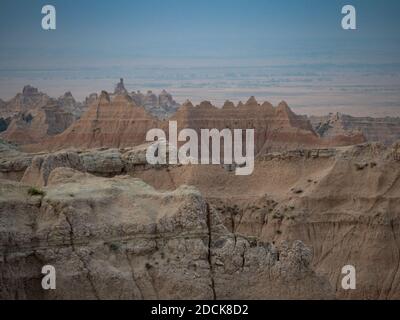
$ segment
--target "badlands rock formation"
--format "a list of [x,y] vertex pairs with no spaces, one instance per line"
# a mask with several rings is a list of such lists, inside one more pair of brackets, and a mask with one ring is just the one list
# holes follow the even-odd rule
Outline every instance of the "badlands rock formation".
[[144,106],[146,110],[160,119],[166,119],[172,116],[178,109],[180,105],[173,99],[171,94],[164,90],[162,90],[158,97],[158,101],[156,106],[148,105],[145,104]]
[[47,137],[61,133],[73,123],[81,114],[84,109],[81,104],[77,103],[69,92],[57,99],[50,98],[45,94],[30,86],[24,86],[22,93],[17,94],[14,98],[4,104],[0,109],[0,124],[3,132],[0,135],[2,139],[20,144],[25,144],[41,142]]
[[255,130],[255,147],[256,153],[261,152],[265,153],[274,150],[285,150],[289,148],[310,147],[333,145],[347,145],[365,141],[361,135],[346,135],[335,137],[331,139],[322,139],[317,136],[306,116],[295,115],[289,107],[286,102],[282,101],[277,107],[273,107],[270,103],[266,102],[259,104],[254,97],[252,97],[244,104],[239,104],[236,108],[229,100],[224,104],[222,108],[218,108],[206,101],[202,102],[199,106],[195,107],[188,101],[170,118],[178,122],[178,129],[186,128],[188,127],[194,129],[200,133],[200,129],[205,128],[214,128],[221,130],[226,128],[233,129],[242,129],[251,128]]
[[107,92],[103,91],[97,100],[93,102],[86,113],[70,127],[61,134],[51,138],[47,141],[38,145],[32,147],[31,149],[48,149],[52,150],[70,147],[88,148],[99,147],[115,147],[134,146],[144,143],[147,131],[152,128],[156,128],[158,124],[158,120],[146,112],[143,107],[137,107],[129,95],[116,95],[111,97]]
[[146,142],[145,138],[148,131],[153,128],[162,128],[167,134],[169,121],[177,121],[179,130],[186,128],[192,128],[200,134],[200,130],[207,128],[226,129],[255,129],[255,151],[265,153],[270,151],[285,150],[289,148],[350,145],[364,141],[362,134],[340,134],[334,137],[322,138],[315,133],[307,117],[294,114],[285,102],[281,102],[276,108],[267,102],[260,105],[253,96],[243,105],[236,107],[227,101],[222,108],[217,108],[209,102],[205,101],[194,107],[189,101],[183,104],[174,115],[166,120],[160,120],[148,113],[143,107],[137,106],[129,94],[118,94],[110,95],[104,90],[99,98],[93,102],[86,113],[76,122],[61,134],[53,137],[42,143],[24,148],[28,150],[59,150],[68,147],[90,148],[97,147],[126,147],[138,145]]
[[0,140],[0,179],[9,179],[19,181],[22,177],[27,169],[31,164],[34,154],[29,154],[19,151],[16,146]]
[[[91,94],[86,100],[87,110],[83,115],[70,92],[55,100],[28,86],[10,102],[0,103],[3,131],[1,137],[21,143],[23,147],[0,140],[0,298],[11,299],[83,298],[88,299],[212,299],[217,298],[252,299],[283,298],[400,299],[400,142],[389,145],[398,135],[396,120],[387,118],[375,121],[338,115],[318,119],[295,115],[284,101],[275,107],[267,102],[260,104],[252,97],[245,103],[234,104],[228,101],[220,109],[205,101],[194,107],[188,100],[170,118],[163,120],[146,111],[143,103],[169,104],[172,98],[165,91],[158,97],[151,92],[141,97],[128,93],[121,80],[114,93]],[[178,121],[178,129],[189,127],[198,131],[203,128],[231,129],[255,128],[256,156],[254,173],[248,176],[236,176],[232,166],[214,165],[148,165],[145,155],[149,144],[144,144],[146,132],[153,128],[167,129],[169,120]],[[41,290],[41,267],[46,264],[55,265],[57,272],[57,290]],[[356,267],[357,290],[342,290],[342,267],[350,264]],[[68,127],[65,114],[78,119]],[[363,143],[367,140],[382,140],[382,143]]]
[[333,137],[339,135],[345,135],[351,133],[362,133],[366,140],[372,142],[380,142],[389,145],[400,139],[400,118],[387,117],[383,118],[361,117],[355,117],[339,113],[321,117],[311,116],[310,120],[316,132],[322,137]]
[[179,105],[174,99],[173,101],[172,95],[165,90],[162,91],[158,96],[150,90],[145,94],[144,94],[139,91],[128,93],[128,91],[125,87],[123,80],[122,77],[119,82],[116,86],[114,91],[114,95],[128,95],[134,102],[138,106],[144,107],[147,112],[161,120],[165,119],[169,117],[177,111]]
[[[355,117],[337,113],[321,117],[311,116],[299,116],[292,112],[285,102],[281,102],[275,109],[268,101],[260,105],[253,96],[245,103],[239,102],[236,107],[232,102],[228,101],[221,108],[213,107],[209,102],[204,101],[196,108],[188,101],[181,107],[173,98],[171,94],[164,90],[158,95],[149,90],[144,94],[139,91],[130,92],[126,89],[122,77],[115,87],[114,93],[107,94],[111,102],[116,96],[126,96],[130,101],[126,102],[127,107],[132,101],[136,106],[145,108],[146,117],[154,117],[159,120],[159,124],[170,119],[179,119],[182,123],[181,128],[193,122],[197,127],[204,124],[208,129],[213,123],[223,128],[229,127],[256,128],[258,151],[284,150],[288,148],[305,147],[319,147],[351,145],[367,141],[372,142],[380,142],[389,145],[400,139],[400,118],[381,118]],[[23,91],[7,102],[0,100],[0,133],[2,138],[8,141],[23,144],[41,143],[49,137],[61,133],[84,114],[93,105],[97,105],[100,97],[97,93],[90,94],[82,103],[75,100],[69,91],[57,99],[51,98],[30,86],[25,86]],[[118,113],[114,121],[119,123]],[[115,142],[114,147],[119,146]]]
[[[88,102],[87,102],[83,104],[79,102],[76,101],[71,92],[67,91],[64,95],[59,97],[57,100],[57,104],[60,108],[66,112],[70,113],[74,116],[74,120],[79,119],[82,115],[86,111],[88,106]],[[90,95],[88,98],[90,103]]]
[[[126,176],[111,178],[101,178],[66,168],[58,168],[51,172],[44,196],[29,196],[28,186],[10,181],[0,181],[0,244],[2,252],[0,263],[0,299],[44,299],[48,298],[65,299],[77,298],[90,299],[143,299],[288,298],[329,298],[333,296],[333,291],[326,279],[315,274],[310,267],[313,252],[299,241],[274,244],[233,234],[226,229],[198,191],[194,187],[182,186],[173,191],[159,192],[137,179]],[[57,271],[57,290],[41,291],[40,270],[44,264],[53,264]]]
[[171,94],[164,90],[158,95],[158,96],[151,91],[148,91],[144,96],[140,91],[136,92],[131,92],[130,96],[132,97],[136,104],[144,107],[146,111],[155,116],[161,120],[166,119],[173,115],[177,110],[179,108],[179,104],[173,99]]
[[125,88],[123,81],[123,78],[120,78],[120,80],[115,87],[114,94],[117,95],[127,95],[128,93],[128,92]]
[[[255,170],[251,176],[236,176],[230,169],[219,165],[149,166],[145,159],[146,145],[133,148],[80,150],[71,149],[48,154],[23,154],[25,161],[17,162],[18,151],[9,146],[3,148],[1,169],[4,174],[0,184],[0,242],[3,254],[0,266],[2,296],[8,298],[217,298],[313,298],[400,299],[400,276],[398,269],[400,258],[400,143],[389,147],[371,143],[347,147],[318,149],[300,149],[262,155],[256,159]],[[61,273],[58,285],[63,289],[52,292],[40,291],[40,268],[44,263],[54,264]],[[357,290],[344,291],[341,286],[341,268],[349,263],[357,269]],[[44,195],[32,196],[28,194],[29,186],[36,186]],[[12,172],[20,172],[22,167],[27,168],[22,176]]]
[[[202,193],[206,199],[224,218],[224,225],[235,233],[275,242],[282,240],[301,240],[315,252],[312,265],[317,274],[327,276],[336,293],[336,298],[379,299],[400,299],[400,278],[398,272],[400,257],[400,179],[399,146],[386,150],[383,146],[367,144],[343,149],[301,150],[268,155],[256,162],[255,170],[251,176],[238,177],[217,167],[204,169],[204,166],[179,167],[171,169],[163,175],[159,172],[156,179],[147,172],[137,173],[133,175],[158,188],[164,189],[173,188],[184,183],[196,186]],[[341,287],[341,268],[349,263],[357,268],[357,290],[344,291]]]

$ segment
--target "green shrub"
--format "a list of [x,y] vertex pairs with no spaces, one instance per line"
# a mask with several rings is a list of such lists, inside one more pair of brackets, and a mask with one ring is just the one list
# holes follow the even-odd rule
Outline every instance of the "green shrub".
[[32,196],[45,196],[45,192],[35,187],[30,187],[28,190],[28,194]]
[[111,243],[109,246],[111,250],[115,252],[118,251],[119,251],[120,247],[121,246],[117,243]]

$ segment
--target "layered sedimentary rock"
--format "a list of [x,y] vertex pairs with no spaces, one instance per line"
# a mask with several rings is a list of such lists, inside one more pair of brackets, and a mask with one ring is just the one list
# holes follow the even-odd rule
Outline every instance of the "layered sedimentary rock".
[[71,92],[68,91],[57,99],[57,105],[63,110],[68,113],[70,113],[74,116],[74,120],[80,118],[82,114],[86,111],[88,107],[88,103],[90,103],[92,98],[89,96],[87,101],[83,104],[79,102],[76,101]]
[[85,98],[85,103],[84,103],[86,107],[86,109],[93,103],[98,99],[98,94],[96,93],[91,93],[90,95]]
[[[400,299],[400,277],[398,273],[400,238],[400,144],[395,144],[389,148],[379,144],[363,144],[349,147],[317,149],[301,149],[264,154],[256,159],[254,173],[249,176],[237,176],[228,168],[218,165],[199,165],[151,166],[147,164],[145,157],[146,146],[118,149],[72,150],[40,155],[30,158],[21,183],[1,181],[0,185],[12,185],[23,194],[30,185],[40,187],[49,197],[52,190],[63,197],[67,194],[71,197],[67,210],[86,217],[88,211],[73,206],[84,201],[78,196],[95,186],[107,185],[107,191],[96,190],[88,194],[88,198],[105,199],[102,203],[90,205],[92,214],[99,208],[105,209],[112,218],[124,211],[109,197],[120,194],[120,179],[130,185],[140,183],[140,189],[147,190],[141,180],[159,190],[169,190],[176,193],[185,185],[195,186],[206,205],[207,218],[213,234],[223,229],[224,239],[212,238],[211,247],[212,266],[215,296],[234,298],[306,297],[306,295],[278,290],[282,283],[295,286],[299,290],[320,298],[328,297],[332,289],[336,298],[377,299]],[[297,263],[290,262],[294,269],[299,270],[299,258],[305,259],[307,267],[316,277],[310,282],[301,276],[280,281],[280,272],[276,273],[257,259],[263,260],[272,245],[279,248],[276,261],[296,256]],[[169,205],[173,200],[159,203],[144,192],[136,197],[129,193],[122,202],[134,200],[143,205],[144,216],[157,214]],[[357,289],[346,291],[341,287],[342,267],[351,264],[357,269]],[[263,279],[263,274],[258,267],[266,271],[271,281],[278,281],[279,285],[268,285],[263,280],[259,283],[254,279]],[[9,161],[3,164],[3,172],[9,164],[7,177],[12,177],[13,164],[11,156]],[[182,270],[187,268],[183,256],[193,258],[187,251],[182,251],[178,265],[183,264]],[[330,284],[321,291],[314,286],[325,278]],[[127,215],[138,210],[131,202],[127,202]],[[8,192],[4,196],[4,208],[8,207],[6,200],[16,203]],[[256,253],[243,254],[243,248],[255,248]],[[108,283],[110,295],[120,292]],[[65,176],[76,177],[72,188]],[[121,272],[125,267],[119,264],[111,269]],[[182,297],[170,292],[159,297]],[[112,257],[104,253],[103,261],[114,261]],[[166,288],[163,283],[157,281],[156,288]],[[182,227],[175,235],[185,233],[186,227]],[[105,279],[95,277],[95,286]],[[4,248],[13,247],[5,241]],[[96,272],[101,268],[93,262]],[[122,174],[130,175],[123,177],[111,178]],[[197,293],[187,297],[201,297]],[[248,271],[257,278],[243,272]],[[65,208],[60,204],[55,208]],[[89,172],[100,178],[92,177]],[[188,203],[196,202],[192,198]],[[105,235],[103,241],[109,241]],[[160,274],[167,272],[164,268]],[[53,230],[61,230],[54,226]]]
[[264,153],[294,148],[350,145],[364,141],[362,134],[339,134],[331,137],[321,138],[314,131],[307,117],[294,114],[286,103],[282,101],[276,108],[267,102],[260,105],[253,96],[244,105],[236,107],[230,102],[225,103],[222,108],[218,108],[206,101],[195,107],[188,101],[181,106],[173,116],[165,120],[160,120],[150,114],[142,107],[136,105],[130,95],[122,94],[110,95],[103,91],[100,97],[92,103],[88,111],[76,122],[64,132],[39,145],[26,147],[26,150],[55,150],[70,147],[86,148],[101,147],[126,147],[138,145],[146,142],[145,138],[148,131],[153,128],[161,128],[168,134],[169,121],[177,121],[178,131],[184,128],[192,128],[200,135],[201,129],[255,129],[255,153]]
[[93,102],[86,113],[70,127],[61,134],[54,137],[35,148],[62,149],[69,147],[89,148],[98,147],[120,147],[138,145],[145,142],[146,132],[152,128],[157,127],[157,119],[150,115],[141,107],[136,106],[132,99],[127,95],[117,95],[111,98],[108,93],[103,91],[99,98]]
[[[317,274],[326,275],[339,298],[374,299],[400,299],[400,277],[398,273],[400,238],[400,160],[398,144],[388,149],[380,145],[365,145],[335,149],[298,150],[289,152],[270,154],[256,161],[253,175],[240,177],[217,166],[194,166],[173,168],[163,174],[159,171],[155,180],[147,171],[133,174],[160,189],[175,188],[183,183],[197,186],[207,200],[224,218],[224,225],[235,233],[255,237],[264,241],[301,240],[315,252],[312,265]],[[357,271],[357,290],[344,291],[341,285],[341,268],[346,265],[354,265]]]
[[125,87],[123,82],[123,78],[120,78],[120,80],[115,87],[114,94],[119,95],[127,95],[128,93],[128,92]]
[[131,92],[130,95],[137,105],[142,106],[151,114],[155,116],[161,120],[168,118],[175,113],[178,108],[179,108],[179,104],[173,99],[172,95],[165,90],[163,90],[158,96],[154,93],[152,91],[148,91],[145,95],[139,91],[135,92]]
[[338,113],[320,117],[312,116],[311,115],[310,120],[316,132],[322,137],[331,137],[359,132],[363,134],[367,141],[374,142],[381,142],[387,145],[389,145],[400,139],[400,118],[388,117],[383,118],[361,117],[356,117],[339,113]]
[[50,98],[45,94],[30,86],[24,86],[22,93],[18,94],[1,108],[0,111],[2,129],[1,138],[8,141],[20,144],[27,144],[40,142],[49,136],[55,135],[61,133],[73,123],[75,119],[79,117],[84,109],[82,105],[76,102],[69,92],[57,99]]
[[121,78],[119,83],[115,86],[114,95],[128,95],[134,102],[138,106],[144,107],[147,112],[161,120],[165,119],[169,117],[177,111],[179,104],[173,99],[171,94],[164,90],[158,95],[149,89],[145,95],[140,91],[133,91],[129,94],[124,84],[123,78]]
[[4,117],[13,116],[19,113],[23,113],[30,110],[34,108],[38,105],[43,105],[48,101],[49,97],[46,95],[38,91],[38,89],[28,85],[23,88],[22,93],[19,93],[13,98],[9,101],[5,102],[1,107],[1,112],[0,116]]
[[18,115],[11,120],[6,130],[1,135],[2,139],[20,144],[38,143],[50,136],[61,133],[73,123],[75,119],[71,113],[64,111],[51,102],[49,102],[37,109],[33,109],[28,112]]
[[265,153],[272,150],[284,150],[288,148],[292,148],[334,145],[345,145],[357,143],[364,141],[363,137],[350,135],[328,139],[321,139],[314,131],[306,116],[295,115],[283,100],[277,107],[273,107],[270,103],[266,102],[260,105],[253,96],[244,104],[239,103],[236,108],[233,103],[227,101],[222,108],[217,108],[207,101],[202,102],[199,106],[195,107],[188,100],[170,119],[178,121],[178,129],[187,128],[195,129],[199,134],[201,129],[206,128],[214,128],[221,130],[226,128],[231,129],[255,129],[255,149],[256,153],[261,152]]
[[[28,187],[15,182],[0,180],[0,246],[2,253],[0,264],[0,299],[44,299],[48,298],[65,299],[177,299],[254,298],[333,298],[333,291],[325,277],[316,275],[310,268],[313,252],[299,241],[275,244],[232,234],[220,223],[218,213],[211,209],[198,191],[194,187],[182,186],[173,191],[159,192],[137,179],[126,176],[111,178],[101,178],[66,168],[57,168],[50,173],[48,185],[40,196],[29,195]],[[41,290],[41,267],[46,264],[54,265],[57,273],[57,290]]]
[[18,150],[16,146],[5,142],[0,140],[0,179],[7,179],[19,181],[22,177],[27,169],[31,164],[32,160],[35,155],[22,152]]

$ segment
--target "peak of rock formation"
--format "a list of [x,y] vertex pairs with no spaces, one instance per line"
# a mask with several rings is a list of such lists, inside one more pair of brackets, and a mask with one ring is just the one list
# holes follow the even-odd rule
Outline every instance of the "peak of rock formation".
[[24,87],[22,93],[17,94],[14,98],[4,104],[6,105],[1,110],[1,117],[0,122],[3,127],[3,131],[0,135],[2,139],[20,144],[38,143],[50,136],[58,134],[62,132],[74,122],[80,115],[84,109],[82,105],[76,102],[71,93],[67,93],[57,99],[51,98],[37,89],[29,85]]
[[363,137],[343,135],[339,137],[325,138],[318,137],[306,116],[295,115],[286,103],[281,103],[275,108],[266,103],[260,105],[252,98],[240,108],[235,108],[232,103],[228,103],[222,108],[217,108],[208,101],[204,101],[195,107],[189,102],[185,102],[172,117],[165,120],[160,120],[150,114],[142,107],[136,105],[133,98],[129,94],[110,95],[104,90],[98,99],[92,103],[87,112],[62,134],[52,137],[45,142],[35,146],[30,146],[25,150],[32,150],[61,149],[67,147],[115,147],[134,146],[145,142],[145,137],[148,130],[154,128],[160,128],[167,130],[169,120],[177,121],[179,131],[183,128],[191,128],[200,133],[200,129],[211,128],[221,130],[226,128],[235,129],[251,128],[255,130],[255,151],[264,153],[274,150],[284,150],[288,148],[348,145],[365,141]]
[[94,147],[121,147],[138,145],[145,142],[145,137],[148,130],[157,127],[157,119],[146,112],[144,108],[136,105],[132,98],[128,95],[117,95],[112,98],[106,91],[102,91],[98,99],[91,104],[85,114],[64,132],[47,140],[40,145],[36,145],[34,149],[38,148],[55,149],[63,149],[69,147],[89,148]]
[[191,101],[190,100],[186,100],[182,105],[182,107],[191,108],[193,108],[194,107]]
[[231,109],[235,108],[235,107],[234,103],[228,100],[226,100],[223,105],[222,108],[223,109]]
[[310,120],[316,132],[322,137],[330,137],[342,135],[363,135],[367,141],[374,142],[381,142],[387,145],[391,145],[396,141],[400,139],[400,118],[390,117],[381,118],[363,117],[356,117],[339,113],[332,113],[328,115],[320,117],[315,116],[311,116]]
[[251,96],[245,104],[246,107],[258,107],[259,105],[257,101],[254,96]]
[[114,94],[118,95],[121,94],[126,94],[128,93],[126,89],[125,88],[123,81],[123,78],[120,78],[120,80],[115,87]]

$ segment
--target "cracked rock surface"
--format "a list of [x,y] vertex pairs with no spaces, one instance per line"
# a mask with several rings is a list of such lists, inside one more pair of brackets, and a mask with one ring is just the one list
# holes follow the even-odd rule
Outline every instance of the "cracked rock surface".
[[[311,269],[312,251],[300,241],[270,243],[231,233],[222,223],[216,210],[210,207],[196,188],[182,185],[175,190],[161,192],[146,184],[140,179],[124,176],[109,178],[98,177],[69,168],[56,168],[49,173],[46,187],[41,188],[46,194],[34,196],[28,194],[29,186],[18,182],[1,180],[0,187],[0,298],[5,299],[172,299],[216,299],[315,298],[332,298],[334,292],[326,278],[318,275]],[[56,290],[42,290],[41,285],[41,267],[46,264],[54,265],[56,272]]]

